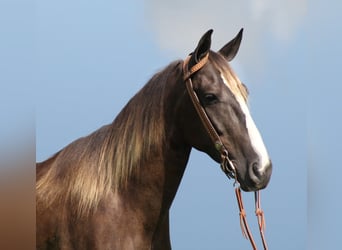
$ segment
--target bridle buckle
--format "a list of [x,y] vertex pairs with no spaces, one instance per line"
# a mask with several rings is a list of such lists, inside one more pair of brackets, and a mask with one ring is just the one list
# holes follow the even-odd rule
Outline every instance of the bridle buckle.
[[221,168],[226,175],[229,179],[235,179],[235,181],[234,186],[237,181],[236,169],[233,163],[229,158],[229,157],[227,149],[223,148],[221,151]]

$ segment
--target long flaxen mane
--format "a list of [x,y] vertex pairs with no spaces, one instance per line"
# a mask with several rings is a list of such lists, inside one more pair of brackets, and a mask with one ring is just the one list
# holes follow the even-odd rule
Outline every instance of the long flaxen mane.
[[168,66],[163,70],[153,76],[147,84],[131,99],[111,124],[104,126],[91,134],[75,141],[44,162],[37,164],[37,174],[36,195],[38,204],[45,207],[57,204],[64,206],[71,205],[74,209],[75,216],[89,215],[98,205],[102,198],[110,193],[126,186],[132,176],[139,177],[139,168],[151,155],[162,154],[165,133],[164,128],[164,109],[163,100],[166,92],[170,90],[167,83],[181,78],[177,74],[181,74],[181,64],[179,60]]

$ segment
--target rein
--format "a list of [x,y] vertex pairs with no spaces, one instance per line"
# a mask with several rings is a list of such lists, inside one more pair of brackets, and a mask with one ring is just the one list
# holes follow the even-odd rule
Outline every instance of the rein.
[[[238,183],[236,173],[236,169],[233,163],[229,158],[228,151],[224,145],[222,141],[211,122],[205,110],[201,104],[197,95],[193,88],[191,76],[202,68],[207,62],[209,57],[209,52],[208,54],[204,57],[196,64],[189,69],[188,70],[188,66],[191,56],[189,56],[184,60],[183,67],[183,79],[185,82],[188,93],[195,108],[199,116],[202,123],[215,146],[216,150],[220,153],[221,159],[220,165],[222,170],[230,180],[230,178],[236,179],[234,185]],[[239,208],[240,224],[242,231],[244,237],[249,240],[254,250],[258,250],[247,222],[246,213],[244,209],[241,193],[240,187],[239,186],[235,188],[235,192],[237,199]],[[255,213],[257,217],[258,221],[260,235],[263,243],[264,250],[268,250],[268,248],[264,234],[265,227],[265,223],[264,214],[261,208],[260,191],[255,191]]]

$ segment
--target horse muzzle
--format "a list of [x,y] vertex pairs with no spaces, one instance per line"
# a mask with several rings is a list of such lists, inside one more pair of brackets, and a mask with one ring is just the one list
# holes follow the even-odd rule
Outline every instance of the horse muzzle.
[[241,188],[245,191],[256,191],[262,189],[264,189],[268,184],[269,183],[272,172],[272,162],[270,161],[264,166],[260,167],[258,162],[254,162],[250,164],[249,164],[248,168],[244,177],[239,176],[239,171],[237,171],[237,179],[240,184]]

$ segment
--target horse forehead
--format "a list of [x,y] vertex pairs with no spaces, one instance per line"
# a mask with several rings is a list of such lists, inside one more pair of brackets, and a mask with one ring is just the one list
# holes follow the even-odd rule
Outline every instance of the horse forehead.
[[[231,69],[230,67],[216,67],[216,65],[207,64],[204,68],[205,70],[199,72],[199,78],[202,78],[202,81],[200,81],[200,86],[203,88],[221,88],[222,84],[222,80],[224,84],[224,86],[226,86],[235,97],[237,99],[241,99],[247,102],[247,95],[244,94],[242,90],[242,85],[239,79]],[[205,79],[203,82],[203,78]],[[211,83],[209,84],[206,83]]]
[[232,70],[228,69],[224,72],[220,71],[220,77],[222,80],[224,84],[225,84],[235,97],[236,99],[240,100],[242,99],[246,104],[247,100],[247,93],[242,84],[238,78]]
[[199,71],[197,75],[198,79],[200,79],[199,82],[199,86],[201,86],[203,88],[209,88],[207,89],[214,88],[221,88],[222,86],[222,82],[221,71],[218,69],[213,65],[208,63],[204,66],[203,70]]

